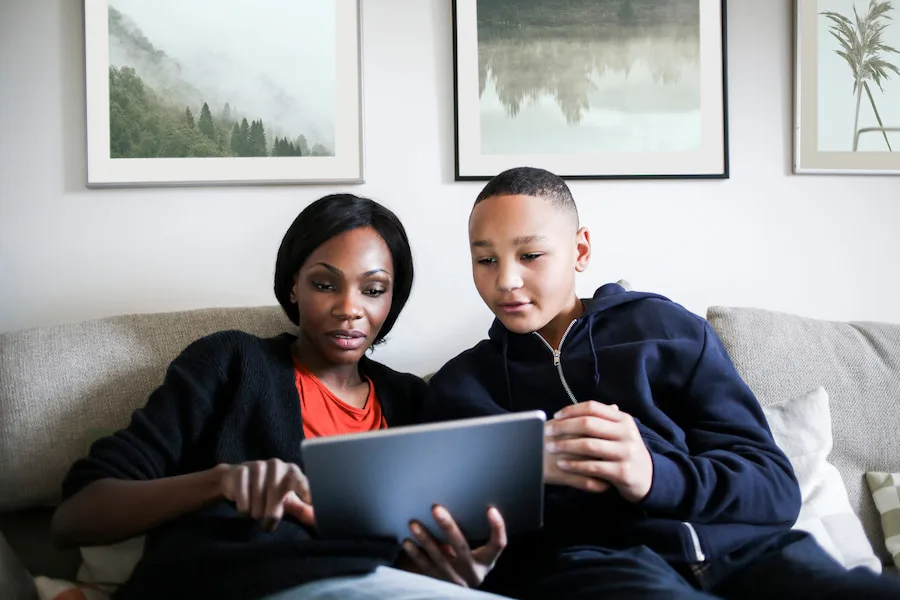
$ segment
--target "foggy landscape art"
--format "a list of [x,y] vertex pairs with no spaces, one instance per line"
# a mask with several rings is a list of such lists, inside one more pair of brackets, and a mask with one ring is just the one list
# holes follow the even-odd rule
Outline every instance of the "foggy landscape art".
[[[361,180],[361,143],[358,26],[358,3],[342,0],[86,0],[85,24],[87,55],[89,152],[93,150],[98,183],[235,183]],[[100,68],[105,75],[105,99],[97,99]],[[105,157],[97,157],[99,142],[91,137],[106,137]],[[105,106],[107,113],[106,127],[98,126],[98,114]]]
[[798,55],[796,154],[795,171],[800,172],[900,173],[900,4],[895,0],[800,0],[798,7],[797,51]]
[[723,9],[721,3],[703,0],[455,0],[457,108],[457,178],[483,178],[508,165],[527,161],[571,177],[689,176],[724,176],[727,172],[723,66]]

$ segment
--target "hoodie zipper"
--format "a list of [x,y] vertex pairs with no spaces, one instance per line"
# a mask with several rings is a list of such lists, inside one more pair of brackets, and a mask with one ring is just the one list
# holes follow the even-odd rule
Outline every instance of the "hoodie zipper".
[[555,349],[537,332],[533,332],[544,344],[551,352],[553,356],[553,363],[557,370],[561,382],[564,389],[567,394],[569,399],[572,404],[578,404],[566,380],[562,369],[561,360],[561,350],[567,335],[574,325],[577,320],[573,320],[566,329],[560,341],[559,348]]

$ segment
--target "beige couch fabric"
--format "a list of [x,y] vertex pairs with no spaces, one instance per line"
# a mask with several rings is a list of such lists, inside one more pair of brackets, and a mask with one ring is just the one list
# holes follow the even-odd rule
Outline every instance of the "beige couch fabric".
[[72,462],[85,453],[87,432],[93,428],[119,428],[126,425],[133,411],[144,404],[151,391],[162,382],[166,367],[188,344],[202,336],[224,329],[238,329],[262,336],[271,336],[294,329],[279,307],[207,309],[167,313],[120,316],[78,323],[32,329],[0,335],[0,512],[58,501],[61,481]]
[[879,517],[864,481],[866,471],[900,471],[900,363],[900,325],[866,322],[844,323],[819,320],[757,309],[715,306],[708,309],[707,318],[722,340],[742,376],[764,406],[798,396],[818,386],[824,387],[830,398],[834,443],[830,460],[838,469],[846,487],[851,505],[860,517],[873,548],[884,564],[891,564],[885,546]]

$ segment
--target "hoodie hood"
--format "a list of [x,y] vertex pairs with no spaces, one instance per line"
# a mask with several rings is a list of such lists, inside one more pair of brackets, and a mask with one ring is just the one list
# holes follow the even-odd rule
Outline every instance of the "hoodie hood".
[[[600,378],[599,358],[595,346],[595,336],[592,331],[596,320],[602,315],[624,305],[652,298],[668,301],[665,297],[653,293],[629,291],[617,283],[609,283],[598,288],[591,299],[582,299],[585,309],[583,315],[571,323],[565,333],[559,348],[555,349],[537,332],[519,334],[509,331],[499,319],[495,319],[489,331],[489,338],[491,342],[499,345],[503,363],[503,375],[505,380],[507,406],[512,406],[513,389],[509,365],[511,359],[527,361],[545,361],[553,357],[554,365],[558,367],[562,352],[567,348],[584,342],[589,347],[593,369],[592,377],[594,385],[599,384]],[[575,399],[567,385],[566,390],[571,402],[575,404]]]

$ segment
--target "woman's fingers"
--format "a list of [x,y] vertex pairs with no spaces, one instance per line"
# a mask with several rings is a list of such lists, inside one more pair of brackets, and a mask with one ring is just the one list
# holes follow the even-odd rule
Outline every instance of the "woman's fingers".
[[316,527],[315,515],[313,506],[303,501],[295,492],[292,491],[284,496],[282,504],[283,511],[288,513],[305,525],[312,527]]
[[283,516],[284,510],[284,499],[285,493],[283,489],[283,481],[287,472],[287,466],[283,462],[276,460],[267,461],[265,504],[265,508],[261,517],[261,522],[264,529],[271,531],[275,529]]

